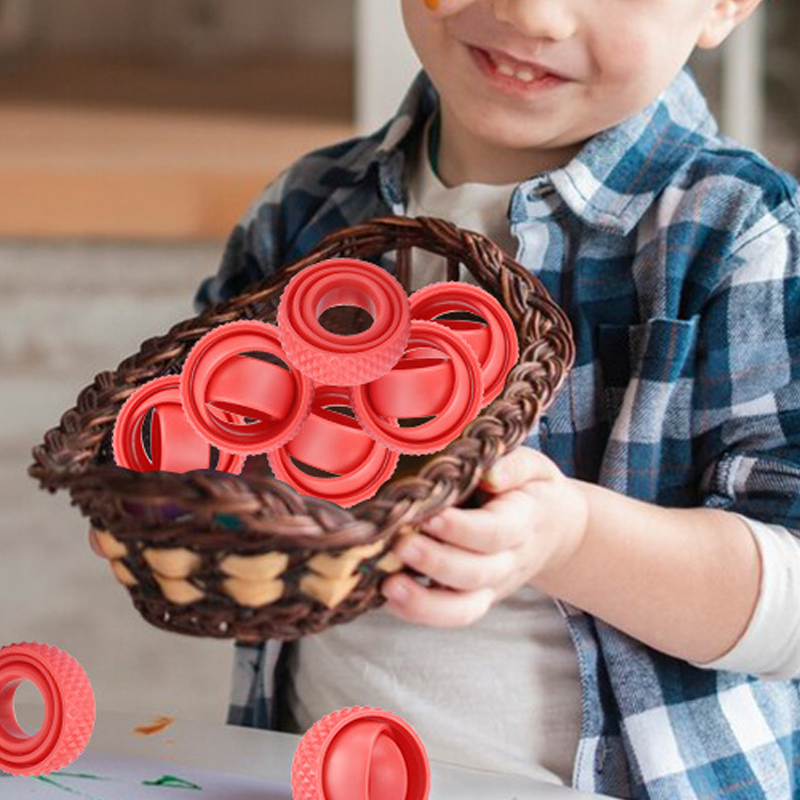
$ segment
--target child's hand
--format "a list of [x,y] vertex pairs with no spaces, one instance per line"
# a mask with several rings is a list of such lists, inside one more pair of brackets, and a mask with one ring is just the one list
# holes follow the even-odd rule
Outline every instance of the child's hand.
[[462,626],[470,624],[486,614],[490,607],[539,575],[566,562],[581,546],[587,526],[588,503],[577,481],[566,477],[552,460],[529,447],[522,446],[497,461],[480,486],[496,495],[480,509],[449,508],[423,525],[426,532],[405,537],[394,551],[406,564],[434,580],[444,588],[426,588],[407,575],[393,575],[383,583],[382,592],[388,598],[387,609],[404,620],[437,626]]
[[105,559],[108,557],[101,548],[97,534],[97,530],[92,526],[90,526],[88,534],[89,542],[92,551],[98,556]]

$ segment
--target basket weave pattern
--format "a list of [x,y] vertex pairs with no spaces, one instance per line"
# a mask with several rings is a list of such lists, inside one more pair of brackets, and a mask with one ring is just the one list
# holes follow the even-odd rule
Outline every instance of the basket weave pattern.
[[[46,490],[68,489],[73,502],[100,532],[99,545],[142,616],[157,627],[186,634],[243,640],[294,639],[349,620],[383,602],[378,588],[382,579],[402,566],[390,551],[397,539],[448,506],[468,502],[484,472],[500,457],[522,443],[570,371],[575,353],[570,322],[534,276],[483,236],[436,218],[381,217],[330,234],[311,253],[236,297],[172,327],[167,334],[148,339],[114,371],[101,372],[79,395],[75,405],[34,449],[30,474]],[[346,510],[328,501],[303,495],[266,473],[255,474],[247,465],[242,476],[202,469],[182,474],[158,471],[141,473],[117,467],[109,446],[120,406],[141,385],[161,375],[177,374],[193,345],[213,327],[242,318],[274,323],[283,287],[299,270],[326,258],[349,257],[371,261],[395,253],[395,275],[409,295],[416,248],[447,258],[447,280],[459,280],[459,264],[464,264],[482,287],[497,297],[517,327],[521,359],[508,375],[504,389],[444,450],[414,462],[411,471],[398,470],[373,497]]]

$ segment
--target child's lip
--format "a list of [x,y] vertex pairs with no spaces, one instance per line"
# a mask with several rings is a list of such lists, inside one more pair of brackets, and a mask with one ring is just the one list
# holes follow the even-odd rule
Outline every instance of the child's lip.
[[[566,82],[568,79],[546,67],[531,61],[521,61],[510,56],[502,51],[494,50],[470,44],[466,44],[468,51],[481,72],[499,88],[517,95],[527,95],[537,93],[549,88],[553,88]],[[498,68],[498,62],[504,62],[516,66],[521,71],[525,70],[535,73],[535,77],[530,80],[523,80],[516,76],[503,74]]]
[[529,69],[538,73],[542,73],[563,79],[565,77],[549,67],[533,60],[523,59],[503,50],[495,48],[476,45],[470,45],[476,49],[482,51],[495,63],[502,62],[508,63],[520,69]]

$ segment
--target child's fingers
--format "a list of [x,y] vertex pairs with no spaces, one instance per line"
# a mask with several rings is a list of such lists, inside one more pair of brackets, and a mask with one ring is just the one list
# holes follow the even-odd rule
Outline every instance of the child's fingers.
[[460,547],[440,542],[423,535],[414,535],[405,538],[396,550],[397,555],[410,566],[448,588],[471,591],[498,585],[505,581],[516,565],[514,553],[506,550],[490,554],[479,554],[467,551]]
[[96,530],[91,526],[88,533],[89,541],[92,551],[99,557],[106,558],[106,555],[101,548],[98,539]]
[[472,592],[464,592],[424,587],[406,575],[394,575],[384,581],[382,591],[387,598],[386,608],[399,617],[407,621],[439,627],[462,627],[471,624],[486,614],[495,599],[492,589],[483,589]]
[[521,545],[530,534],[531,521],[536,510],[533,498],[523,490],[513,490],[492,498],[483,507],[475,509],[448,508],[422,525],[424,531],[428,532],[437,539],[483,554],[512,550]]
[[559,471],[557,465],[541,452],[527,446],[521,446],[497,460],[482,478],[481,485],[489,491],[496,493],[506,492],[514,488],[519,488],[532,481],[550,480],[558,476]]

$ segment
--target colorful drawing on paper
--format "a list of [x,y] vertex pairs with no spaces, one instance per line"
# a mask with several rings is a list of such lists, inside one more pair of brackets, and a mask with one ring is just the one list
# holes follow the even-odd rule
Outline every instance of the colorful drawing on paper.
[[[291,788],[287,779],[286,784],[169,763],[152,759],[84,752],[68,769],[38,777],[15,777],[0,772],[0,797],[13,796],[14,800],[180,800],[185,797],[200,800],[268,800],[291,800]],[[11,789],[13,794],[5,795],[6,789]]]

